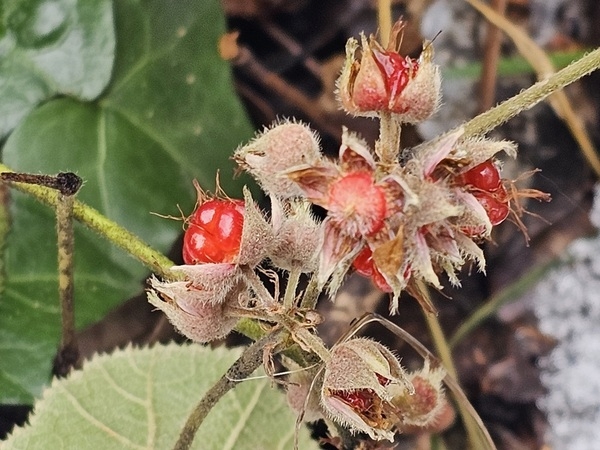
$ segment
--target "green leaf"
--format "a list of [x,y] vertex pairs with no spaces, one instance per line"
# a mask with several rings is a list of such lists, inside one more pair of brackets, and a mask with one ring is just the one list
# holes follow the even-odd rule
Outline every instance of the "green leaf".
[[[15,170],[36,173],[76,172],[86,181],[78,197],[139,236],[161,251],[166,252],[182,230],[182,222],[162,218],[150,213],[179,216],[178,204],[186,214],[194,207],[195,195],[191,181],[196,177],[205,188],[214,189],[216,172],[220,169],[222,185],[230,196],[239,193],[241,182],[232,183],[233,166],[229,158],[234,148],[251,135],[252,130],[232,87],[230,68],[218,55],[217,44],[226,24],[218,0],[204,1],[180,0],[176,2],[119,0],[115,5],[117,48],[113,80],[101,98],[88,104],[72,98],[53,99],[33,111],[11,134],[3,150],[4,162]],[[5,255],[5,284],[0,306],[0,403],[31,403],[49,379],[51,361],[59,341],[60,317],[58,308],[55,221],[51,210],[15,192],[12,208],[13,225]],[[143,289],[142,279],[147,276],[146,270],[134,260],[82,227],[77,227],[75,242],[75,311],[78,327],[83,327],[98,319],[117,304]]]
[[0,140],[4,137],[39,103],[58,94],[64,94],[84,100],[93,100],[104,90],[110,79],[115,49],[112,4],[111,0],[6,0],[0,9],[2,22],[0,36]]
[[[2,445],[3,450],[24,449],[133,449],[168,449],[172,448],[187,417],[202,396],[227,369],[239,355],[239,351],[221,348],[213,349],[196,345],[177,346],[172,345],[138,349],[127,348],[110,356],[104,355],[95,358],[84,366],[83,370],[72,373],[67,379],[55,380],[35,406],[35,413],[30,419],[30,425],[16,429]],[[196,435],[192,448],[205,450],[216,449],[292,449],[296,417],[288,407],[284,396],[267,378],[244,381],[224,396],[210,412]],[[305,427],[301,427],[299,438],[299,449],[319,449],[317,443],[311,440]]]

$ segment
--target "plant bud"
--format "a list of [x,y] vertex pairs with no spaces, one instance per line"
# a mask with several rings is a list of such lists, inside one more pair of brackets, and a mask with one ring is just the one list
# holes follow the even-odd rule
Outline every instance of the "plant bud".
[[[232,331],[239,318],[228,315],[226,311],[228,302],[214,303],[206,301],[207,292],[185,282],[164,283],[153,277],[150,281],[152,289],[148,291],[148,301],[153,305],[164,312],[177,331],[195,342],[205,343],[224,337]],[[237,298],[236,293],[231,289],[228,298]]]
[[[153,287],[163,289],[169,289],[173,286],[177,286],[177,293],[181,293],[183,287],[193,292],[192,297],[197,301],[203,303],[209,303],[213,305],[223,303],[231,291],[238,283],[241,277],[241,272],[237,266],[233,264],[219,263],[206,263],[202,264],[175,266],[170,269],[174,272],[180,272],[184,274],[186,281],[180,282],[153,282]],[[171,297],[171,293],[165,290],[165,294]],[[177,284],[183,282],[183,286]]]
[[284,206],[276,196],[271,196],[271,211],[274,236],[274,242],[268,258],[278,267],[287,270],[298,267],[305,273],[310,273],[316,271],[318,264],[318,252],[320,248],[321,230],[321,224],[317,223],[310,209],[310,203],[303,201],[291,201]]
[[263,214],[258,208],[249,191],[245,186],[244,191],[245,212],[244,210],[244,221],[239,253],[236,262],[237,264],[248,265],[253,268],[260,263],[268,254],[273,242],[273,233],[272,228],[267,222]]
[[395,412],[395,406],[391,403],[393,396],[403,392],[409,393],[414,392],[404,370],[397,359],[386,347],[370,339],[358,338],[336,345],[331,351],[331,359],[326,363],[321,394],[321,405],[330,418],[353,432],[364,432],[375,440],[387,439],[392,441],[394,437],[393,429],[398,420]]
[[240,166],[254,177],[266,193],[283,198],[293,197],[302,195],[302,191],[282,173],[296,166],[307,164],[313,165],[322,159],[319,141],[314,132],[306,124],[290,122],[283,122],[277,124],[258,135],[249,143],[237,149],[234,154],[234,159]]
[[[339,100],[345,111],[358,116],[375,116],[383,112],[391,113],[398,122],[417,123],[426,119],[438,108],[440,101],[440,76],[438,67],[432,63],[433,51],[431,43],[424,43],[422,54],[418,61],[408,57],[401,57],[398,52],[404,25],[400,20],[394,24],[391,33],[388,48],[384,49],[373,36],[368,39],[362,34],[360,46],[354,37],[349,39],[346,45],[346,61],[337,83]],[[360,60],[355,54],[360,47]]]
[[401,413],[401,420],[400,429],[404,426],[409,426],[426,427],[432,424],[436,420],[438,415],[445,404],[443,392],[442,381],[445,375],[445,370],[440,367],[432,370],[427,359],[422,369],[409,374],[408,378],[414,388],[414,393],[409,393],[402,390],[392,398],[392,402]]

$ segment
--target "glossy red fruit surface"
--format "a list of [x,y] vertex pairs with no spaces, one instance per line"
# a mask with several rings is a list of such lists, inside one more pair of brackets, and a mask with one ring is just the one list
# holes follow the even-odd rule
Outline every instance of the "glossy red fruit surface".
[[387,282],[379,270],[376,268],[372,259],[372,251],[367,245],[356,257],[352,264],[355,270],[362,275],[370,278],[379,289],[384,292],[392,292],[392,289]]
[[492,225],[495,226],[503,222],[508,216],[510,211],[508,202],[499,200],[495,195],[484,192],[475,192],[474,195],[485,210]]
[[189,219],[189,225],[184,234],[183,257],[185,264],[212,263],[233,263],[239,253],[244,221],[244,202],[240,200],[212,199],[199,206]]
[[460,177],[463,184],[472,186],[483,191],[494,192],[501,188],[501,178],[497,167],[491,160],[487,160],[464,173]]
[[374,395],[372,391],[368,389],[361,389],[350,392],[338,391],[334,394],[337,397],[356,411],[361,412],[366,412],[372,407],[373,403],[373,399]]
[[400,94],[404,89],[408,83],[415,75],[418,69],[418,62],[408,57],[401,57],[398,53],[389,51],[383,52],[373,49],[373,56],[379,68],[384,75],[385,80],[388,93],[391,99]]

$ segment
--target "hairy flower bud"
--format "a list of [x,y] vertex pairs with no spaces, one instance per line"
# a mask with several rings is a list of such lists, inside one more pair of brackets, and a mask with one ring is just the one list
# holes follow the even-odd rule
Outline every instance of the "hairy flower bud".
[[232,331],[239,318],[227,314],[227,305],[238,296],[234,289],[228,291],[228,301],[216,303],[210,301],[211,291],[184,281],[165,283],[153,277],[150,281],[152,289],[148,291],[148,301],[166,314],[169,320],[181,334],[196,342],[205,343],[224,337]]
[[393,428],[399,420],[392,401],[394,396],[402,392],[409,394],[414,392],[405,372],[397,359],[386,347],[370,339],[358,338],[338,344],[331,349],[331,360],[326,363],[321,394],[322,407],[330,418],[353,432],[365,432],[373,439],[379,440],[384,439],[393,440],[394,434]]
[[[241,272],[237,266],[233,264],[219,263],[207,263],[203,264],[173,266],[170,271],[184,273],[185,277],[184,285],[194,292],[193,297],[198,302],[214,304],[223,303],[229,294],[239,282],[241,278]],[[158,287],[167,289],[171,286],[181,282],[158,282],[152,283],[153,287]],[[171,296],[168,291],[164,293]]]
[[307,422],[312,422],[323,418],[323,413],[319,403],[318,396],[314,393],[315,381],[318,371],[317,367],[307,369],[300,366],[289,358],[282,356],[282,363],[290,372],[286,385],[286,394],[289,405],[295,412],[302,415],[302,419]]
[[318,137],[306,124],[291,122],[283,122],[274,125],[255,137],[252,141],[236,150],[234,154],[234,158],[241,168],[250,173],[258,182],[266,193],[285,198],[294,197],[302,194],[301,190],[282,173],[296,166],[307,164],[315,164],[322,159]]
[[[373,36],[368,39],[362,34],[360,44],[353,38],[349,39],[346,45],[346,61],[337,83],[339,101],[347,112],[360,116],[375,116],[382,112],[390,112],[398,122],[414,123],[421,122],[431,115],[438,108],[440,101],[440,77],[438,67],[432,63],[433,52],[432,43],[425,43],[419,60],[400,56],[398,52],[404,25],[400,20],[393,25],[387,49],[383,49]],[[360,60],[355,54],[360,47]]]
[[408,375],[408,378],[414,389],[414,393],[407,393],[406,391],[400,390],[398,394],[393,397],[392,402],[402,413],[402,420],[399,426],[400,428],[409,426],[426,427],[436,421],[438,415],[441,411],[445,404],[442,381],[446,373],[444,369],[440,367],[432,369],[428,360],[426,360],[423,368]]
[[268,258],[278,267],[287,270],[297,268],[306,273],[314,272],[318,265],[318,252],[321,242],[321,224],[316,222],[310,208],[310,203],[303,200],[292,201],[284,205],[277,197],[271,196],[271,213],[274,236],[274,242]]
[[253,267],[259,264],[268,254],[272,245],[273,239],[273,231],[271,225],[266,221],[264,216],[252,198],[248,189],[244,187],[244,200],[245,204],[244,221],[239,253],[234,263],[248,265]]

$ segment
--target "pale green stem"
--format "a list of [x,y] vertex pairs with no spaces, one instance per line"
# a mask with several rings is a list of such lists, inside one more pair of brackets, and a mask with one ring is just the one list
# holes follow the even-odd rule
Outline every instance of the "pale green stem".
[[[73,204],[73,217],[134,257],[155,273],[166,279],[173,279],[177,277],[169,269],[175,264],[161,253],[152,248],[135,235],[103,215],[95,209],[76,199]],[[55,190],[31,184],[11,183],[14,188],[32,196],[41,202],[56,208],[58,200],[58,194]],[[7,166],[0,164],[0,172],[13,172]]]
[[[479,115],[462,125],[465,137],[485,134],[523,111],[531,108],[556,91],[599,68],[600,64],[600,48],[591,52],[544,80],[538,82],[520,93],[497,106]],[[458,130],[459,126],[450,132]]]
[[329,351],[321,338],[313,333],[291,318],[284,314],[279,314],[274,316],[275,321],[286,328],[298,343],[302,349],[308,348],[320,358],[324,362],[328,362],[331,357]]
[[239,381],[249,377],[260,365],[263,360],[263,352],[265,347],[271,343],[276,341],[278,335],[269,335],[247,347],[239,358],[228,370],[226,374],[221,377],[219,381],[206,392],[201,400],[196,406],[188,418],[173,449],[174,450],[185,450],[190,449],[197,431],[210,411],[223,396],[237,385]]
[[315,309],[320,293],[321,292],[319,288],[318,277],[315,272],[313,273],[305,290],[301,303],[301,309]]
[[387,46],[392,26],[391,0],[378,0],[378,22],[380,37],[380,41],[385,48]]
[[295,303],[297,287],[301,274],[301,267],[294,265],[288,274],[288,278],[285,292],[283,302],[283,306],[285,311],[292,309]]
[[[425,318],[431,335],[438,354],[444,366],[448,373],[454,380],[458,380],[457,372],[453,362],[451,351],[440,324],[437,315],[428,313],[424,311]],[[485,448],[480,441],[480,429],[471,414],[467,411],[462,403],[458,402],[458,408],[465,427],[470,445],[473,450],[481,448]],[[422,286],[421,289],[424,294],[428,296],[428,290],[426,286]]]
[[249,285],[263,305],[271,305],[277,302],[276,301],[268,290],[267,290],[259,276],[256,273],[253,268],[246,265],[240,266],[240,267],[245,277],[246,283],[247,281]]

